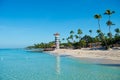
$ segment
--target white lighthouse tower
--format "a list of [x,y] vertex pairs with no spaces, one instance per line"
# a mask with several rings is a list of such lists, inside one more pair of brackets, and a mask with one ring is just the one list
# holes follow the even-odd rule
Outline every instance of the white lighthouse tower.
[[61,48],[59,46],[60,43],[59,38],[60,34],[59,33],[55,33],[54,35],[55,37],[55,41],[56,49],[57,49]]

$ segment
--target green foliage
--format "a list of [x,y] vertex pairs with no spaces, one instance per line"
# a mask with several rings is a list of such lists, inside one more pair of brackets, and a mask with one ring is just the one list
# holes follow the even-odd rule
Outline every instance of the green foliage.
[[98,20],[98,24],[99,30],[101,30],[100,23],[100,19],[103,17],[99,14],[95,14],[97,15],[94,15],[94,18]]
[[88,43],[93,42],[93,38],[88,35],[86,35],[82,37],[82,40],[86,41]]
[[112,38],[112,33],[111,32],[107,34],[110,39]]
[[78,39],[80,37],[77,35],[75,35],[75,38]]
[[89,30],[90,34],[91,37],[92,34],[92,30]]
[[64,48],[73,48],[73,44],[69,42],[67,43],[61,43],[61,46]]
[[54,42],[50,42],[48,43],[42,43],[34,44],[33,46],[29,46],[27,47],[28,49],[37,48],[50,48],[54,46]]
[[86,41],[84,40],[79,41],[81,42],[76,42],[73,44],[73,48],[76,49],[81,49],[82,47],[86,47]]
[[66,38],[62,38],[63,42],[65,39]]
[[111,26],[116,24],[111,23],[113,22],[109,20],[106,22],[107,26]]
[[89,30],[90,33],[92,33],[92,30]]
[[120,29],[118,28],[116,28],[115,31],[116,32],[115,37],[120,36]]
[[86,45],[86,41],[85,40],[81,40],[80,43],[80,44],[81,47],[85,47]]
[[81,36],[83,32],[82,31],[81,29],[78,29],[77,34],[78,34],[79,42],[81,40]]
[[95,19],[99,19],[103,17],[99,14],[95,14],[94,17]]
[[115,13],[115,11],[107,10],[106,10],[104,14],[107,15],[111,15]]
[[81,29],[78,29],[78,30],[77,34],[81,35],[83,33]]
[[72,34],[73,36],[74,33],[73,29],[72,31],[71,29],[70,34]]
[[100,34],[101,32],[101,30],[97,30],[97,33]]
[[[103,17],[99,14],[95,14],[94,17],[94,18],[98,20],[98,28],[96,32],[97,32],[97,35],[94,37],[91,36],[92,32],[92,30],[89,30],[90,34],[90,37],[89,35],[85,35],[82,37],[83,32],[81,31],[83,30],[79,29],[76,31],[78,33],[74,34],[76,33],[72,30],[71,29],[70,34],[67,38],[63,38],[62,41],[66,40],[68,42],[64,43],[61,43],[61,47],[64,48],[70,48],[79,49],[83,47],[87,47],[90,46],[88,45],[93,46],[89,44],[93,44],[91,43],[95,44],[98,43],[103,44],[101,45],[107,48],[105,49],[107,49],[113,46],[113,44],[119,44],[120,46],[120,29],[118,28],[115,29],[116,34],[114,35],[113,36],[111,30],[110,32],[111,26],[116,25],[114,24],[113,24],[111,20],[110,21],[111,15],[115,13],[115,11],[107,10],[106,10],[104,14],[107,15],[108,15],[108,21],[106,23],[109,28],[109,30],[108,34],[103,33],[100,27],[101,27],[100,24],[100,19]],[[26,48],[49,48],[54,46],[55,45],[54,42],[48,42],[50,43],[46,43],[34,44],[33,46],[29,46]],[[100,44],[99,46],[101,46]]]

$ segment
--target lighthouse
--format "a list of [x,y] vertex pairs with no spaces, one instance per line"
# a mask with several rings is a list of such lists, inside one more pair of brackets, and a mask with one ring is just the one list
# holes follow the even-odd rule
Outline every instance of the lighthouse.
[[55,38],[55,43],[56,49],[57,49],[61,48],[59,46],[60,43],[59,38],[60,34],[58,33],[56,33],[54,34]]

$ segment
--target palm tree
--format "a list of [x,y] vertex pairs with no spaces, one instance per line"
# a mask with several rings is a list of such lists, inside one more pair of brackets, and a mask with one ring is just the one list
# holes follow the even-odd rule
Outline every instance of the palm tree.
[[103,17],[99,14],[94,15],[94,18],[97,19],[98,19],[98,25],[99,29],[97,31],[99,37],[105,44],[107,49],[108,47],[108,46],[103,33],[101,32],[100,23],[100,19]]
[[99,30],[97,30],[97,33],[100,34],[102,32]]
[[77,33],[79,36],[79,40],[81,40],[81,34],[83,33],[81,29],[78,29]]
[[120,34],[120,29],[118,28],[115,29],[116,35],[117,36],[119,36]]
[[115,11],[107,10],[106,10],[104,14],[109,16],[109,19],[108,19],[110,22],[111,15],[115,13]]
[[86,43],[86,48],[88,45],[89,42],[90,44],[90,49],[92,46],[92,37],[88,35],[86,35],[82,37],[82,41],[83,39]]
[[71,36],[69,37],[72,41],[73,42],[74,42],[73,37],[73,35],[69,35]]
[[91,37],[92,34],[92,30],[89,30],[90,34]]
[[78,35],[75,35],[76,40],[78,40],[79,36],[78,38]]
[[95,36],[93,40],[94,43],[95,41],[95,43],[100,41],[99,36]]
[[117,43],[118,44],[120,44],[120,29],[118,28],[115,29],[116,34],[115,34],[114,38],[115,42],[114,40],[115,44]]
[[73,38],[74,38],[73,34],[74,36],[74,31],[72,30],[70,31],[70,35],[69,39],[73,40],[71,41],[74,42]]
[[[110,30],[112,25],[116,25],[112,23],[111,19],[111,15],[115,13],[115,11],[107,10],[106,10],[104,14],[107,15],[108,15],[108,21],[106,23],[109,28],[109,33],[107,34],[112,34]],[[112,38],[112,36],[109,37]]]
[[69,44],[70,41],[70,39],[69,41],[70,37],[67,37],[66,39]]
[[73,35],[74,33],[73,29],[72,31],[71,29],[70,34]]
[[99,30],[101,30],[100,25],[100,19],[103,17],[99,14],[95,14],[97,15],[94,15],[94,18],[98,20],[98,24]]
[[116,25],[111,22],[113,21],[108,20],[106,23],[108,27],[109,25],[109,33],[111,33],[111,29],[110,31],[112,25]]

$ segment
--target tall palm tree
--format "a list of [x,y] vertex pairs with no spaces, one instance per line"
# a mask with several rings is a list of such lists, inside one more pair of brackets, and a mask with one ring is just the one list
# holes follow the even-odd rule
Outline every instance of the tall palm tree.
[[99,30],[101,30],[100,25],[100,19],[103,17],[99,14],[95,14],[97,15],[94,15],[94,18],[98,20],[98,24]]
[[[115,13],[115,11],[107,10],[106,10],[104,14],[107,15],[108,15],[108,21],[106,23],[109,28],[109,33],[107,34],[112,34],[110,30],[112,25],[116,25],[112,23],[111,19],[111,15]],[[112,36],[109,37],[112,38]]]
[[97,31],[99,37],[105,44],[107,49],[108,47],[108,46],[103,33],[102,32],[100,26],[100,19],[103,17],[99,14],[95,14],[97,15],[94,15],[94,18],[98,20],[98,25],[99,29]]

